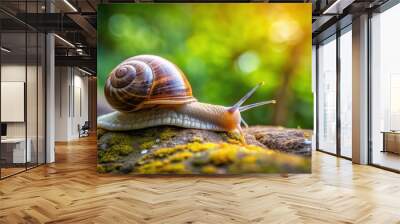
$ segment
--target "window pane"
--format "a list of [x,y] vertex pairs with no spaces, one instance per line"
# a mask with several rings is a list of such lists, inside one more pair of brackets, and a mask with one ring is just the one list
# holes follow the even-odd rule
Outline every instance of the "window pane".
[[319,149],[327,152],[336,153],[336,42],[334,37],[333,40],[319,46],[318,51],[318,96],[319,116],[318,127]]
[[352,34],[351,30],[341,35],[340,40],[340,104],[340,109],[341,131],[341,155],[347,157],[352,158]]

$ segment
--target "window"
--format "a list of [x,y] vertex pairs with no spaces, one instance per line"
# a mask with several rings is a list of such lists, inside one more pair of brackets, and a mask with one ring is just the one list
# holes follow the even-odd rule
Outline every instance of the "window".
[[[1,179],[37,166],[41,164],[45,163],[45,60],[46,56],[45,49],[45,35],[34,28],[28,26],[24,23],[7,14],[0,12],[0,17],[10,22],[0,24],[0,45],[1,49],[0,66],[0,90],[1,88],[0,107],[1,117],[0,122],[2,127],[0,132],[2,137],[0,147],[0,177]],[[32,13],[39,12],[44,2],[36,1],[34,2],[19,2],[20,12],[20,16],[23,16],[25,12]],[[3,1],[0,5],[3,6]]]
[[400,32],[397,28],[400,20],[400,5],[397,5],[381,13],[374,15],[371,20],[371,42],[371,58],[372,62],[371,81],[371,107],[370,116],[372,122],[371,127],[372,152],[370,156],[373,164],[400,171],[400,102],[399,98],[400,94],[400,65],[399,61],[400,43]]
[[340,39],[340,155],[349,158],[353,157],[352,156],[352,38],[351,25],[343,30]]
[[324,151],[332,153],[336,153],[336,74],[336,36],[333,36],[324,43],[320,44],[318,48],[318,121],[318,149]]

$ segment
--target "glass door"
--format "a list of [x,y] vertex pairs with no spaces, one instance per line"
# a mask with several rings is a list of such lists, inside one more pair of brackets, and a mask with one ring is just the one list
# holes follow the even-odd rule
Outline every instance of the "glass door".
[[[0,154],[0,179],[10,176],[45,163],[45,61],[46,57],[45,46],[46,42],[45,35],[34,28],[18,20],[7,14],[0,12],[0,17],[8,23],[0,23],[0,45],[1,49],[0,60],[0,119],[1,127],[0,131],[1,135]],[[42,12],[43,1],[35,1],[33,2],[19,2],[17,11],[22,15],[26,12],[31,13],[35,13]]]
[[1,52],[1,108],[0,106],[1,114],[2,133],[1,146],[1,174],[3,178],[26,170],[26,164],[31,161],[31,157],[32,153],[29,149],[29,142],[27,145],[26,105],[26,88],[27,68],[26,63],[27,59],[26,36],[25,30],[21,32],[3,32],[1,35],[1,45],[3,50]]

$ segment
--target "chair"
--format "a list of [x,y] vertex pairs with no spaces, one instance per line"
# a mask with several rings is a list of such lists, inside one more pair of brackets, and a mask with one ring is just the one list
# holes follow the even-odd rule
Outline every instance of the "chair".
[[78,123],[78,126],[79,138],[84,137],[90,136],[89,135],[90,126],[89,121],[85,121],[85,122],[81,127]]

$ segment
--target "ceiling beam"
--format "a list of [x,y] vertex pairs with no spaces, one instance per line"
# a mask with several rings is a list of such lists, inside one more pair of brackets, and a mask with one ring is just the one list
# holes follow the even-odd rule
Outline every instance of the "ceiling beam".
[[82,67],[86,67],[92,70],[92,71],[96,71],[97,62],[96,57],[88,56],[55,56],[55,65],[58,66],[71,66]]
[[97,32],[96,28],[91,25],[86,18],[79,14],[68,14],[67,16],[72,20],[79,26],[80,26],[85,33],[88,37],[86,40],[89,44],[91,46],[96,46],[96,40]]
[[356,0],[336,0],[325,9],[322,14],[342,14],[344,10],[345,9],[355,1]]

